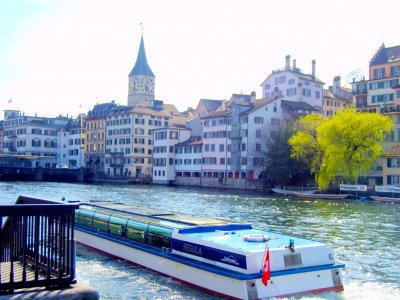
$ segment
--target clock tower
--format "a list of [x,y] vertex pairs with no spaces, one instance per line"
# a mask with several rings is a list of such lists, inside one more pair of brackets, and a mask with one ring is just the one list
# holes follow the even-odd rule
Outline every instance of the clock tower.
[[154,94],[155,86],[155,77],[148,64],[146,56],[143,38],[143,33],[141,39],[136,62],[132,70],[128,76],[129,80],[128,93],[128,106],[135,106],[139,103],[147,102],[150,104],[155,98]]

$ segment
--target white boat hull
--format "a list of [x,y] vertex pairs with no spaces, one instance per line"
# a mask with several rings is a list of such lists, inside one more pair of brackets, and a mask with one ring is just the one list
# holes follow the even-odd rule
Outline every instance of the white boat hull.
[[382,202],[393,203],[399,203],[400,205],[400,198],[383,197],[381,196],[371,196],[372,199],[376,201]]
[[341,282],[340,267],[333,266],[329,267],[311,268],[306,270],[296,269],[286,272],[276,272],[276,274],[271,273],[271,279],[266,288],[262,283],[260,278],[245,280],[238,279],[208,271],[197,267],[174,260],[166,254],[152,253],[128,245],[122,244],[116,240],[105,239],[100,236],[75,229],[75,239],[80,243],[110,255],[118,257],[171,277],[186,284],[193,285],[214,294],[231,298],[244,299],[258,299],[281,296],[287,296],[308,293],[318,293],[326,291],[342,291],[343,287]]
[[313,194],[297,192],[295,195],[301,198],[308,199],[330,200],[343,200],[349,197],[351,195],[349,194]]

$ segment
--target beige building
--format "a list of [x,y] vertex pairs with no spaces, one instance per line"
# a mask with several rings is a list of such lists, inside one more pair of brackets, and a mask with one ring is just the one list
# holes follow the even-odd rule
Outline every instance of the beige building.
[[153,152],[153,130],[170,126],[171,116],[165,109],[159,110],[159,103],[156,108],[152,107],[132,107],[120,106],[115,108],[107,115],[106,128],[106,156],[105,171],[107,175],[117,177],[130,177],[151,176],[153,166],[152,162]]
[[351,89],[345,88],[341,86],[341,76],[336,76],[333,81],[333,86],[329,86],[329,89],[323,89],[323,115],[329,117],[335,115],[338,111],[343,109],[346,107],[352,107],[352,93]]
[[93,171],[104,171],[105,163],[105,154],[106,120],[106,116],[111,110],[117,106],[113,100],[111,103],[96,104],[93,109],[94,110],[89,111],[88,116],[84,119],[86,136],[85,153],[84,152],[85,160],[85,167]]

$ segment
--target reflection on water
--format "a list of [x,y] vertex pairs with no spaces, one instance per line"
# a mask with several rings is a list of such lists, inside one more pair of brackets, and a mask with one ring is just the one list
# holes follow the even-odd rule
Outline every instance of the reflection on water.
[[[250,221],[256,227],[321,241],[325,242],[335,249],[336,258],[347,265],[343,275],[345,289],[344,293],[328,293],[316,296],[300,296],[295,299],[400,299],[400,205],[386,204],[356,200],[333,201],[319,200],[306,201],[292,199],[259,193],[249,193],[242,191],[230,191],[199,188],[182,188],[118,185],[95,185],[31,182],[0,182],[1,197],[0,204],[13,204],[19,195],[38,197],[47,199],[60,200],[63,196],[68,200],[104,200],[119,201],[154,208],[238,221]],[[86,282],[100,292],[103,299],[211,299],[210,295],[190,288],[149,270],[119,260],[106,257],[86,248],[78,247],[77,272],[78,280]]]

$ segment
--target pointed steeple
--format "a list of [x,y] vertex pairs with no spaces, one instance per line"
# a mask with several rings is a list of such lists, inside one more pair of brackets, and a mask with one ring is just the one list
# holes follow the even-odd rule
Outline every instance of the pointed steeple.
[[142,33],[139,50],[137,58],[135,65],[129,75],[129,77],[138,75],[142,75],[146,76],[155,77],[148,64],[144,45],[143,35]]

